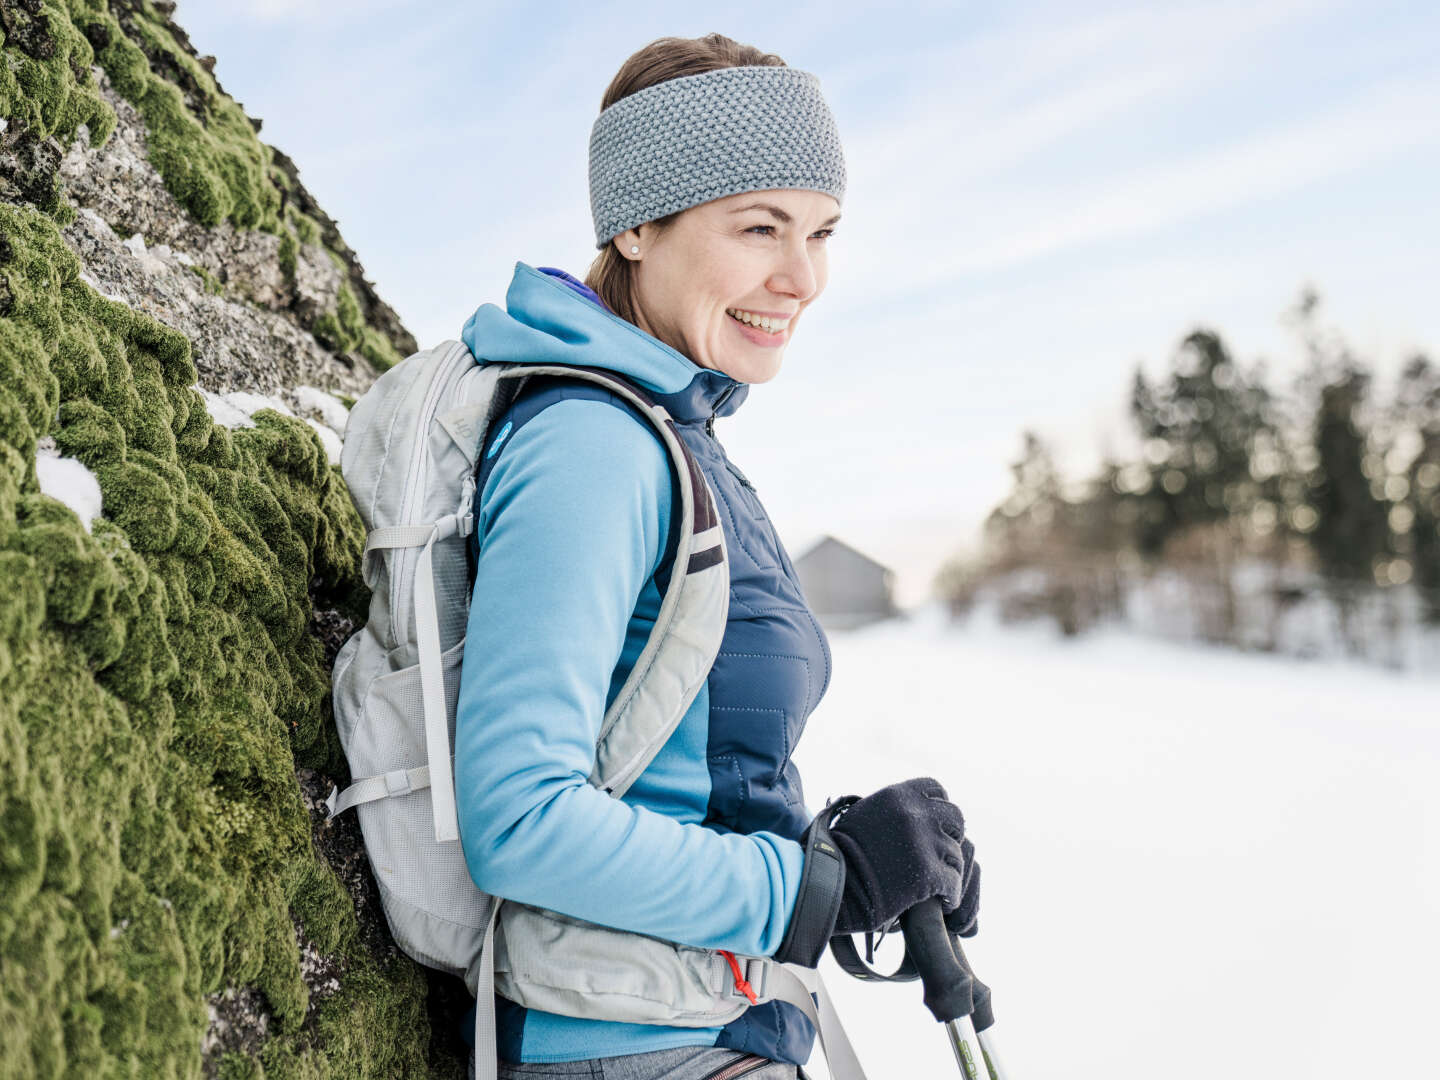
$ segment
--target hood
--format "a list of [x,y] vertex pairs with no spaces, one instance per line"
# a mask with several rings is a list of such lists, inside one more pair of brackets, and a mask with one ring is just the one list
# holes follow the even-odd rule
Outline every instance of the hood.
[[466,322],[461,338],[480,363],[559,364],[605,368],[644,386],[678,422],[692,422],[733,413],[748,394],[749,386],[720,372],[699,367],[682,354],[608,310],[583,284],[564,272],[545,268],[544,272],[518,261],[506,297],[506,309],[483,303]]

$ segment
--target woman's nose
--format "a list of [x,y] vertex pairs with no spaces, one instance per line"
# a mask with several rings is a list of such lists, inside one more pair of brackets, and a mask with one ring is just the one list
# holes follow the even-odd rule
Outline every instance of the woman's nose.
[[798,250],[786,249],[779,264],[773,273],[769,285],[772,291],[794,297],[802,303],[809,300],[818,288],[819,278],[810,252],[803,248]]

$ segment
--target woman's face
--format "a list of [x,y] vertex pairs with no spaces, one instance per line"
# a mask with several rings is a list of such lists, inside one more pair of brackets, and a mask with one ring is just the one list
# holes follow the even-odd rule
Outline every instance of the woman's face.
[[[646,223],[613,239],[622,256],[634,261],[638,326],[702,367],[717,370],[745,383],[765,383],[778,372],[785,346],[795,332],[800,314],[820,295],[828,279],[826,240],[840,215],[837,199],[825,193],[789,189],[746,192],[689,208],[661,231]],[[773,320],[780,328],[759,325],[762,318]]]

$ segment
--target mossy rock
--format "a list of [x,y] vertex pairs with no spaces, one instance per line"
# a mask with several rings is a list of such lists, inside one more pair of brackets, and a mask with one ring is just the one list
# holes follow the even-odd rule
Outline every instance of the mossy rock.
[[[149,155],[169,191],[196,222],[209,228],[227,222],[241,229],[261,229],[281,236],[281,272],[294,281],[298,243],[332,243],[345,247],[337,232],[326,241],[324,229],[309,215],[288,202],[297,184],[275,161],[276,152],[257,137],[258,125],[220,88],[208,66],[195,57],[184,34],[168,19],[174,5],[138,0],[9,0],[1,5],[5,63],[0,65],[0,116],[8,122],[15,162],[4,179],[10,194],[50,215],[61,226],[73,220],[74,210],[65,202],[59,177],[60,157],[84,124],[92,145],[102,145],[115,129],[116,116],[100,95],[91,65],[101,65],[115,90],[134,105],[144,122]],[[360,351],[381,370],[400,358],[391,339],[367,322],[353,291],[345,287],[335,311],[322,314],[311,329],[322,343],[338,352]],[[205,269],[194,268],[208,291],[219,295],[222,286]],[[351,273],[344,257],[326,248],[344,274]],[[0,287],[0,314],[10,305]]]
[[[190,344],[182,335],[88,288],[53,219],[38,209],[0,204],[0,275],[13,302],[0,323],[0,577],[8,587],[0,618],[0,1070],[4,1077],[201,1076],[210,997],[228,986],[253,988],[272,1020],[254,1054],[233,1051],[210,1058],[211,1075],[310,1077],[446,1075],[457,1063],[431,1051],[425,975],[399,953],[378,955],[362,943],[351,898],[313,847],[310,818],[296,781],[297,765],[343,775],[334,737],[322,645],[309,630],[312,588],[359,603],[363,530],[341,480],[312,429],[296,419],[262,411],[253,430],[214,427],[196,391]],[[66,506],[40,493],[34,466],[37,444],[44,437],[95,471],[104,510],[89,532]],[[302,976],[299,933],[336,966],[336,989],[313,998]]]

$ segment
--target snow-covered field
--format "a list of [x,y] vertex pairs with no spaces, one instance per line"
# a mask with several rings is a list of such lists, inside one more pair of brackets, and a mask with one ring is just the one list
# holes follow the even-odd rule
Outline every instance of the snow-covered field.
[[[1440,673],[1406,676],[1349,664],[1296,661],[1168,644],[1113,630],[1062,642],[1048,626],[1000,627],[982,617],[952,629],[936,613],[831,637],[835,666],[831,686],[796,753],[810,805],[915,775],[938,776],[964,811],[983,871],[980,935],[966,946],[975,969],[994,989],[999,1045],[1013,1080],[1408,1077],[1440,1076],[1434,1033],[1440,1026]],[[874,1079],[959,1076],[942,1029],[921,1006],[919,984],[884,986],[851,980],[827,959],[823,971],[868,1073]],[[818,1048],[810,1071],[826,1077]]]

